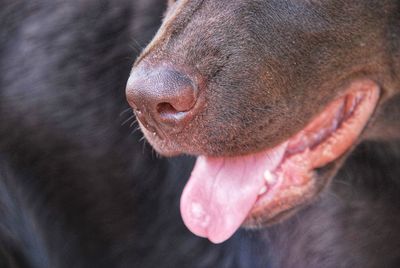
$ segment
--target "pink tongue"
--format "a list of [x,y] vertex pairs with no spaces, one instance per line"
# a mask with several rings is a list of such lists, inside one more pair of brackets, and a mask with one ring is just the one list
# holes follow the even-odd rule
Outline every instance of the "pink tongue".
[[199,156],[190,178],[183,192],[181,199],[181,212],[183,220],[187,227],[195,234],[202,237],[208,237],[211,242],[220,243],[228,239],[241,225],[249,213],[257,199],[259,193],[264,184],[263,173],[267,170],[274,170],[278,165],[282,159],[286,144],[284,144],[268,152],[260,153],[247,156],[231,158],[215,158]]

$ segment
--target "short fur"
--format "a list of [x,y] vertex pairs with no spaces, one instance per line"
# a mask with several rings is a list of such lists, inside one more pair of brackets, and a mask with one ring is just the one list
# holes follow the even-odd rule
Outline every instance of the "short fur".
[[[400,2],[393,0],[376,1],[372,0],[344,1],[340,0],[324,1],[281,1],[245,0],[241,1],[219,0],[193,0],[189,1],[176,1],[170,5],[163,24],[155,37],[136,62],[133,73],[144,66],[172,65],[198,73],[206,81],[201,93],[207,100],[205,107],[184,130],[178,133],[166,133],[167,138],[147,137],[156,150],[164,154],[176,152],[198,155],[228,156],[252,153],[276,145],[292,136],[300,130],[331,101],[340,94],[348,83],[357,79],[369,79],[379,84],[382,89],[382,103],[399,93],[400,83],[400,20],[399,16]],[[375,132],[378,136],[385,135],[388,125],[381,133]],[[400,132],[396,123],[396,134]]]

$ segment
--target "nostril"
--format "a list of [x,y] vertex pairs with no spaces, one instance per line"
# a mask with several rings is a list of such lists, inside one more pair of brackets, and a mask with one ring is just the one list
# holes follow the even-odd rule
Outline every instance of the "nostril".
[[157,109],[158,115],[160,122],[160,123],[167,124],[167,125],[171,124],[175,126],[177,122],[185,120],[188,116],[188,111],[179,111],[173,107],[170,103],[162,103],[157,106]]
[[157,111],[161,116],[165,115],[169,115],[178,113],[180,111],[178,111],[169,103],[164,102],[157,105]]

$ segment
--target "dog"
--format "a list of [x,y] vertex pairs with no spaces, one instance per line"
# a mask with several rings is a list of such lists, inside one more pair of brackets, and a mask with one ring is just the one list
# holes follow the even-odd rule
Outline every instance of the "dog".
[[[133,59],[154,34],[164,13],[165,23],[173,17],[175,10],[183,10],[182,1],[170,2],[170,8],[164,12],[165,0],[108,1],[88,0],[52,1],[48,0],[16,1],[2,1],[0,13],[0,222],[0,267],[215,267],[222,268],[243,267],[398,267],[399,230],[398,166],[400,147],[395,139],[397,132],[398,96],[389,96],[380,103],[363,135],[363,140],[344,160],[332,183],[290,217],[270,226],[250,229],[240,228],[224,243],[214,245],[191,234],[184,225],[179,214],[180,196],[194,165],[193,157],[157,158],[151,148],[141,142],[142,135],[134,131],[136,127],[125,99],[124,90]],[[201,48],[210,60],[202,58],[222,86],[229,80],[223,65],[239,55],[224,56],[223,46],[210,49],[202,43],[193,46],[181,41],[188,56]],[[232,135],[232,140],[236,139],[232,130],[240,120],[226,121],[239,111],[228,107],[224,110],[217,108],[218,116],[211,121],[220,122],[220,131],[208,124],[204,129],[222,135]],[[155,88],[174,94],[177,85],[195,85],[188,79],[190,70],[174,72],[175,82]],[[226,149],[223,143],[210,143],[193,135],[187,139],[188,146],[196,144],[216,150],[214,156]],[[245,99],[239,83],[232,91],[232,98],[215,91],[230,107]],[[176,132],[180,127],[167,102],[161,106],[177,138],[184,134]],[[393,51],[396,56],[396,19],[387,15],[392,41]],[[281,3],[280,9],[302,20],[308,17]],[[208,89],[207,80],[194,71],[189,77],[197,77],[199,88]],[[191,101],[190,96],[179,100],[174,109]],[[219,54],[224,59],[219,67],[211,64]],[[243,110],[260,111],[254,95],[254,105]],[[386,4],[384,10],[390,14],[397,8]],[[237,43],[232,39],[229,48],[238,52]],[[210,35],[221,39],[216,30],[209,27]],[[287,79],[295,74],[281,76],[270,76],[276,79]],[[179,64],[169,64],[168,68],[179,69]],[[372,3],[371,8],[382,7],[380,3]],[[234,141],[229,147],[234,156]],[[345,17],[350,24],[355,17]],[[206,109],[201,115],[207,120]],[[182,112],[182,120],[189,118]],[[251,123],[250,116],[243,123]],[[276,39],[277,46],[284,45]],[[185,22],[176,17],[181,25]],[[167,155],[177,154],[171,150]],[[325,10],[330,14],[328,5]]]
[[[134,111],[147,140],[160,155],[171,156],[186,154],[198,157],[182,195],[180,205],[183,221],[190,231],[215,243],[222,243],[234,235],[241,226],[254,230],[271,243],[265,249],[274,267],[398,267],[400,259],[395,249],[400,242],[394,222],[399,223],[399,200],[394,193],[398,191],[398,143],[400,131],[398,120],[400,97],[400,4],[395,0],[375,1],[227,1],[180,0],[170,1],[163,23],[155,36],[136,61],[127,84],[127,99]],[[330,254],[325,250],[331,247],[335,249]],[[369,216],[375,220],[367,225]]]

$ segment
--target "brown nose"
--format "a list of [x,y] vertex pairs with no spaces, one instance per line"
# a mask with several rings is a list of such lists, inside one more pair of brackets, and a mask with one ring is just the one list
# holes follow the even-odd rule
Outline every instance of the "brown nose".
[[141,122],[148,130],[156,132],[157,128],[163,131],[180,131],[197,113],[195,108],[198,97],[198,85],[188,75],[170,68],[160,67],[159,68],[145,69],[143,68],[135,69],[128,80],[126,92],[128,102],[133,108],[138,118]]

